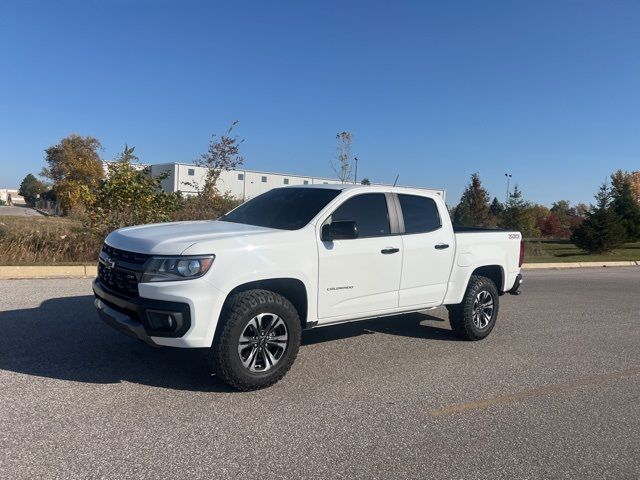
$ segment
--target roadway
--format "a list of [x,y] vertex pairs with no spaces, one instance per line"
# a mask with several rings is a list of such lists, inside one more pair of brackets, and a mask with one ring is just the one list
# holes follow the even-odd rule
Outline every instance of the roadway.
[[489,339],[474,343],[459,341],[449,332],[446,309],[307,331],[297,361],[283,381],[266,390],[238,394],[207,373],[203,351],[155,349],[121,335],[99,322],[93,310],[89,280],[13,280],[0,283],[0,478],[157,478],[161,477],[222,478],[390,478],[638,478],[640,460],[640,267],[621,268],[527,271],[521,297],[502,296],[500,318]]
[[29,216],[41,216],[43,215],[34,209],[24,206],[0,206],[0,216],[22,216],[20,217]]

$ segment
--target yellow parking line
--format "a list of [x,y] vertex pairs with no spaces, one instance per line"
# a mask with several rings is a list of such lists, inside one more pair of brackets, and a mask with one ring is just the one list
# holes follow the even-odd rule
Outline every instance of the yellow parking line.
[[529,398],[561,393],[582,387],[600,384],[613,380],[640,373],[640,368],[632,368],[626,370],[588,377],[572,382],[524,390],[516,393],[498,396],[488,399],[465,403],[449,405],[440,408],[434,409],[429,412],[432,417],[437,417],[479,409],[485,408],[496,405],[512,403],[521,400]]

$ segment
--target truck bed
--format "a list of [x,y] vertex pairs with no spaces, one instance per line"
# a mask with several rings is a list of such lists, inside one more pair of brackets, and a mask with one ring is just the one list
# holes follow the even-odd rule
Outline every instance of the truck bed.
[[496,228],[498,227],[478,227],[462,226],[458,226],[454,225],[453,228],[454,233],[468,233],[491,232],[516,232],[515,230]]

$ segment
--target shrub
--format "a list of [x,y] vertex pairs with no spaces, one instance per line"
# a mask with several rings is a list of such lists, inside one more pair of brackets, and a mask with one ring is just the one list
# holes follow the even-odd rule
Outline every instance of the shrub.
[[109,172],[108,177],[99,187],[88,204],[87,212],[88,226],[97,234],[103,236],[116,229],[126,226],[170,221],[175,212],[180,208],[180,197],[175,194],[164,192],[161,187],[162,176],[152,177],[148,169],[138,168],[134,163],[138,160],[134,153],[134,147],[125,146],[124,150],[116,161],[109,165]]
[[222,194],[206,195],[202,194],[197,196],[185,197],[180,200],[180,207],[172,214],[172,219],[176,221],[195,220],[215,220],[243,202],[228,194]]

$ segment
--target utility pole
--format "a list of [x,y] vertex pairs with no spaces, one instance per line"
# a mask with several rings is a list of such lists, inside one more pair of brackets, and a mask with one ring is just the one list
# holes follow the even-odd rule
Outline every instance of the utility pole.
[[355,171],[354,180],[354,184],[357,184],[357,180],[358,162],[358,157],[354,157],[355,165]]
[[512,174],[508,173],[506,173],[504,174],[507,180],[507,188],[506,203],[504,204],[508,203],[509,199],[510,190],[509,187],[510,179],[512,178]]

